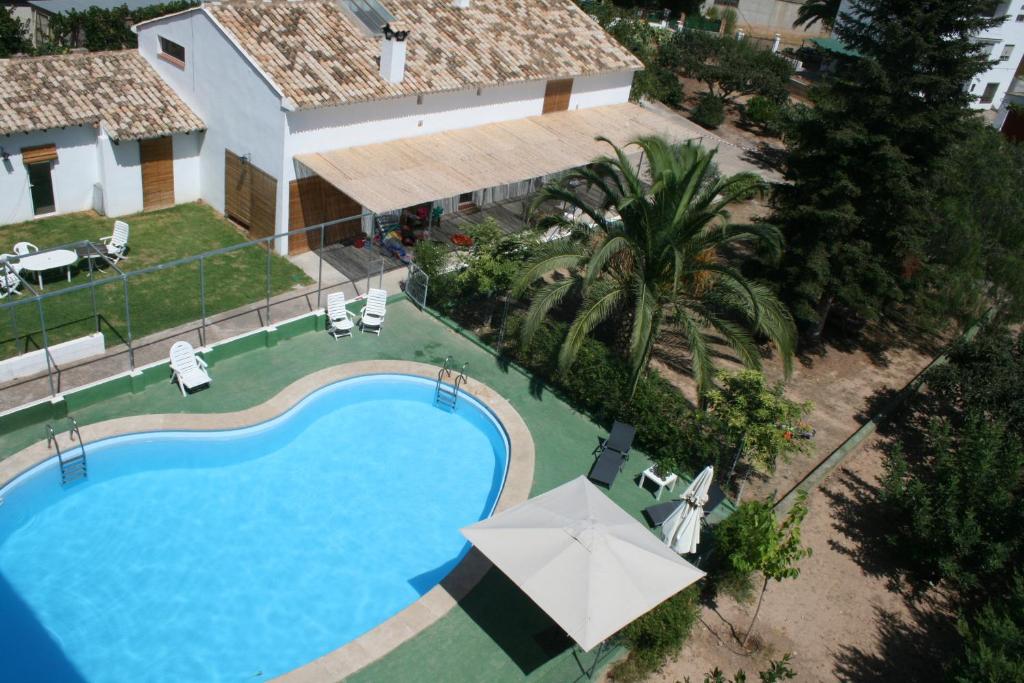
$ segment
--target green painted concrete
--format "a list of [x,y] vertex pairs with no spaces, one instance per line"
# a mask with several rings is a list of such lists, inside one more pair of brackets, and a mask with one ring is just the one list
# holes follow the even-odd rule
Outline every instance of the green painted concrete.
[[[526,374],[502,364],[484,349],[405,301],[390,302],[387,323],[381,336],[358,334],[337,341],[321,331],[281,335],[271,348],[257,343],[240,352],[237,347],[212,354],[212,387],[184,399],[164,375],[165,380],[72,410],[88,442],[89,424],[112,418],[151,413],[209,413],[237,411],[262,403],[296,380],[322,368],[354,360],[393,359],[439,364],[450,354],[459,365],[468,361],[467,374],[497,390],[514,405],[530,428],[536,446],[536,464],[532,495],[543,492],[589,471],[593,451],[607,431],[567,405]],[[552,623],[499,572],[491,571],[482,583],[445,618],[354,677],[355,681],[437,680],[442,681],[568,681],[580,676],[580,668],[570,649],[552,652],[533,637]],[[651,492],[636,487],[637,475],[651,463],[642,453],[635,452],[608,495],[639,520],[643,508],[655,502]],[[39,424],[13,429],[3,435],[0,457],[6,456],[44,437]],[[416,424],[402,424],[399,417],[394,428],[416,429]]]

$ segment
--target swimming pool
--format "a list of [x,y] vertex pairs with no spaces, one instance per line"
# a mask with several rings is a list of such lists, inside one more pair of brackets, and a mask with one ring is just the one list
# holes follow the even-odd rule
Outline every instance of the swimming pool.
[[433,405],[433,381],[403,375],[374,375],[345,380],[316,391],[282,416],[252,427],[224,432],[154,432],[112,438],[89,445],[89,480],[61,489],[55,461],[47,461],[0,490],[0,680],[265,680],[288,671],[347,643],[409,605],[439,582],[469,549],[457,529],[491,514],[508,469],[508,440],[503,428],[486,407],[464,394],[454,414]]

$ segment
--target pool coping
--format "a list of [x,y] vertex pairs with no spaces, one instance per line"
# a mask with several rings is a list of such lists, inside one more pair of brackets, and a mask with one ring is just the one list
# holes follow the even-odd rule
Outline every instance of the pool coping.
[[[379,625],[343,646],[275,679],[292,683],[333,683],[353,674],[383,656],[437,622],[477,585],[492,565],[480,552],[472,548],[451,573],[419,599]],[[350,362],[321,370],[295,381],[266,402],[248,409],[231,413],[157,414],[117,418],[84,426],[89,442],[120,435],[157,430],[221,430],[250,426],[279,416],[321,387],[345,379],[380,373],[401,374],[436,379],[439,367],[411,361],[374,360]],[[533,482],[535,451],[532,436],[525,422],[509,401],[487,385],[471,378],[461,387],[495,414],[503,426],[509,442],[509,463],[503,488],[492,514],[502,511],[527,500]],[[0,489],[25,472],[53,456],[44,439],[0,461]],[[210,390],[216,391],[219,386],[215,382]]]

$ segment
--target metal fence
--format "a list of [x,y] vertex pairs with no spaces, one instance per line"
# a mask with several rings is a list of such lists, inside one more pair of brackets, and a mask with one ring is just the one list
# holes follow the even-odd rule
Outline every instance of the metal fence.
[[[38,354],[40,371],[0,384],[0,411],[44,398],[167,358],[170,345],[178,339],[189,339],[202,348],[214,342],[272,326],[276,322],[322,308],[327,291],[341,289],[352,299],[365,294],[362,278],[347,277],[324,260],[325,232],[333,225],[364,218],[359,214],[288,232],[287,238],[305,235],[311,247],[319,242],[317,273],[314,285],[294,282],[295,266],[276,254],[286,235],[268,236],[134,270],[125,269],[125,262],[109,258],[103,245],[81,242],[33,252],[32,256],[73,249],[77,252],[79,274],[85,273],[87,280],[52,290],[6,261],[0,261],[0,277],[14,276],[23,292],[0,300],[0,360]],[[67,360],[60,343],[73,341],[101,332],[106,343],[103,354],[80,360]],[[367,253],[365,287],[383,286],[385,259]],[[260,281],[252,281],[252,273],[260,272]]]

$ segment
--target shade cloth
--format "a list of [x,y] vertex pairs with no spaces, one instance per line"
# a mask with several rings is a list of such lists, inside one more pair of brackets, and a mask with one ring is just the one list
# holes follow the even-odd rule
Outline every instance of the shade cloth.
[[629,623],[704,576],[704,572],[687,563],[583,476],[462,530],[464,535],[585,650],[590,650]]
[[596,157],[610,152],[612,148],[594,138],[604,136],[621,146],[643,136],[662,135],[673,141],[700,139],[703,129],[679,117],[666,115],[628,103],[548,114],[354,147],[297,155],[297,161],[373,213],[381,213],[564,171],[588,164]]

